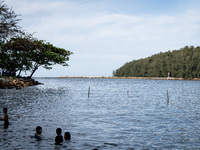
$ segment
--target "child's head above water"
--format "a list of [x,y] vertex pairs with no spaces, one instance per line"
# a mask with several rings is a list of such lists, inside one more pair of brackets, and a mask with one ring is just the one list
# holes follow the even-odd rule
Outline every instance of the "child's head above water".
[[62,130],[61,128],[57,128],[56,131],[56,132],[59,136],[60,134],[61,136]]
[[36,129],[35,137],[37,140],[41,140],[42,138],[42,134],[41,136],[42,131],[42,127],[41,126],[37,126]]
[[3,113],[7,113],[7,108],[3,108]]
[[41,134],[42,132],[42,127],[41,126],[37,126],[36,128],[36,132],[37,134]]
[[64,137],[65,140],[70,140],[71,138],[71,136],[69,132],[65,132]]

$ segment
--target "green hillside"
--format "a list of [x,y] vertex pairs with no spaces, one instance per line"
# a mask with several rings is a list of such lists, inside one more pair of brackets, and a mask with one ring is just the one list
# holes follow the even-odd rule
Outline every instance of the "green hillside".
[[178,50],[169,51],[164,53],[161,52],[158,54],[153,55],[144,59],[134,60],[130,62],[128,62],[121,67],[115,71],[113,72],[113,76],[120,77],[167,77],[169,72],[171,77],[182,78],[199,78],[200,76],[200,46],[196,47],[192,46],[188,47],[189,46],[185,46],[185,47]]

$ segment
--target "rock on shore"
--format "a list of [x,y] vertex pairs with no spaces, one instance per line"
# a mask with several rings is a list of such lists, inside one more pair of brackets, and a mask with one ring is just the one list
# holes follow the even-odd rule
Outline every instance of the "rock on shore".
[[6,78],[0,78],[0,89],[8,89],[15,88],[19,89],[23,87],[33,86],[35,85],[42,84],[40,83],[39,82],[34,80],[35,79],[27,78],[18,78],[8,77]]

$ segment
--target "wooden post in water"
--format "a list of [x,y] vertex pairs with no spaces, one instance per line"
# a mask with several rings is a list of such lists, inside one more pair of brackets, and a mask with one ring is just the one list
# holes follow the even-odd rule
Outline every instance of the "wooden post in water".
[[127,92],[128,98],[129,96],[129,89]]
[[89,85],[88,92],[88,99],[90,96],[90,87]]
[[167,104],[169,104],[169,100],[168,89],[167,92]]

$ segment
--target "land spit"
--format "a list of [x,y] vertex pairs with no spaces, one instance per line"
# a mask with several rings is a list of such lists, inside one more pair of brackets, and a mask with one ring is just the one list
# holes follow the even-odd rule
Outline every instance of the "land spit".
[[62,76],[59,78],[99,78],[114,79],[144,79],[159,80],[200,80],[200,78],[187,78],[189,79],[182,78],[168,77],[103,77],[105,76],[99,77],[93,77],[79,76]]

